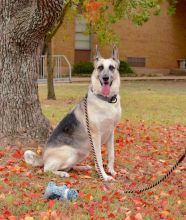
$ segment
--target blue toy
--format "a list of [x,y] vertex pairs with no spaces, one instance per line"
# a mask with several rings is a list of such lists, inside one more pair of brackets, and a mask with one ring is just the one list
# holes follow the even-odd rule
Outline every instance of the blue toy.
[[74,189],[69,189],[66,185],[62,186],[55,186],[57,185],[53,182],[49,182],[47,187],[45,191],[44,198],[47,199],[58,199],[63,201],[66,200],[71,200],[69,201],[77,199],[78,195],[78,192]]

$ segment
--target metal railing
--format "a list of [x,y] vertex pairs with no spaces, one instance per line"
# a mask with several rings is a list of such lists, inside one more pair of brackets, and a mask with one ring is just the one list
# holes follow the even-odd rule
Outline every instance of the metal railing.
[[[71,78],[72,70],[71,65],[69,61],[65,55],[52,55],[52,62],[54,78],[55,81],[62,81],[71,82]],[[47,78],[47,57],[46,55],[42,55],[40,61],[40,66],[39,81],[45,81]]]

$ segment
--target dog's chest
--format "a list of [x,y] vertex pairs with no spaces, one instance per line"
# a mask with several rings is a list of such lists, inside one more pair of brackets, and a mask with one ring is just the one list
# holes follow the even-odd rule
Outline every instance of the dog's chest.
[[108,131],[113,130],[120,118],[121,114],[120,100],[118,103],[108,103],[104,101],[96,100],[91,104],[89,110],[89,114],[91,118],[91,120],[96,126],[99,130],[104,132]]

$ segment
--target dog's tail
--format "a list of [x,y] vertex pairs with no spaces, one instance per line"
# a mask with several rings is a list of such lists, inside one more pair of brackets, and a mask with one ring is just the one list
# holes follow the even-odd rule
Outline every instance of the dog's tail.
[[29,164],[35,167],[39,166],[43,166],[44,164],[43,159],[37,155],[37,154],[30,150],[26,150],[28,151],[25,151],[24,156],[24,158],[27,164]]

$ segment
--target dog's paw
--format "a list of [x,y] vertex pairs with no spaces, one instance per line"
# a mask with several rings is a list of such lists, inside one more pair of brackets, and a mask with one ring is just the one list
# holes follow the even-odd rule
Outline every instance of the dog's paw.
[[92,170],[92,166],[88,165],[86,165],[86,169],[88,170]]
[[70,176],[67,172],[63,171],[52,171],[53,173],[63,178],[63,177],[68,178],[66,177],[70,177]]
[[115,171],[113,168],[109,168],[108,166],[108,171],[112,176],[116,176],[117,175],[117,171],[116,173]]
[[65,177],[66,178],[71,176],[66,172],[62,172],[61,170],[60,177]]
[[115,181],[115,179],[111,176],[108,175],[104,177],[104,181]]
[[118,173],[114,170],[108,170],[110,174],[111,173],[112,176],[116,176],[117,174]]
[[27,164],[31,164],[31,166],[34,162],[34,158],[36,155],[33,151],[29,150],[28,150],[24,152],[24,160],[25,160]]

